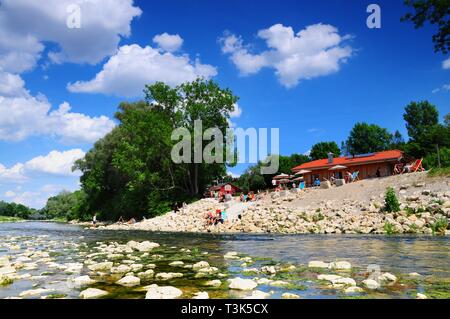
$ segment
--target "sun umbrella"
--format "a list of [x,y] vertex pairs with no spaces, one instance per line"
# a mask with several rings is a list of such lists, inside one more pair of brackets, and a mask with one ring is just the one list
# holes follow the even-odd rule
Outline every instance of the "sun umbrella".
[[298,181],[303,180],[303,177],[298,177],[292,180],[293,181]]
[[347,167],[343,165],[337,165],[332,167],[328,170],[338,170],[347,169]]
[[302,169],[302,170],[299,171],[294,174],[296,175],[301,175],[309,173],[311,173],[311,171]]
[[289,175],[283,173],[281,174],[276,176],[272,179],[284,179],[289,178]]
[[287,183],[292,182],[288,179],[282,179],[280,180],[279,181],[279,182],[284,184]]

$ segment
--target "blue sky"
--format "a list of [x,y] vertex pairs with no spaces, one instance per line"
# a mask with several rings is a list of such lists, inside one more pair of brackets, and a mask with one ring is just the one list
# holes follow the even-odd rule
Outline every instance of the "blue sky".
[[[442,116],[450,111],[450,61],[448,56],[434,53],[431,38],[436,29],[429,26],[415,31],[411,23],[400,23],[400,18],[408,9],[399,1],[265,1],[103,1],[101,6],[95,2],[88,6],[83,1],[47,0],[38,7],[25,0],[5,0],[0,9],[0,44],[0,200],[20,202],[38,208],[44,204],[46,199],[64,189],[73,190],[78,188],[78,174],[70,171],[71,164],[92,146],[94,141],[108,132],[114,125],[113,115],[120,101],[141,99],[142,84],[158,80],[166,81],[173,85],[200,75],[213,79],[239,96],[239,112],[231,120],[238,128],[280,128],[280,150],[282,154],[306,153],[316,141],[344,141],[355,122],[362,121],[378,124],[393,132],[397,129],[406,137],[406,131],[402,116],[404,107],[411,101],[428,100],[437,106]],[[381,7],[381,29],[370,29],[366,26],[367,6],[375,2]],[[67,5],[79,3],[81,22],[80,29],[67,29]],[[243,164],[229,170],[235,174],[241,173],[247,165]],[[299,30],[304,37],[300,41]]]

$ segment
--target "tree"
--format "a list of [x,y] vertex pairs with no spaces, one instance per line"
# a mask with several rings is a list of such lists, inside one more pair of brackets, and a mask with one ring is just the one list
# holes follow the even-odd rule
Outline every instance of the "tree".
[[402,150],[404,148],[405,142],[403,137],[401,133],[397,130],[394,133],[393,137],[392,142],[391,148],[394,149],[398,149]]
[[79,190],[74,192],[64,191],[60,192],[59,194],[48,199],[45,207],[40,212],[48,219],[53,219],[58,218],[70,220],[74,219],[79,218],[81,208],[84,203],[86,195],[83,191]]
[[36,210],[28,207],[22,204],[13,203],[9,203],[2,201],[0,201],[0,216],[17,217],[24,219],[28,219]]
[[334,142],[321,142],[314,145],[311,149],[310,156],[312,160],[314,160],[323,159],[328,157],[328,153],[332,153],[336,156],[340,155],[341,152],[337,144],[333,141]]
[[410,21],[414,23],[416,29],[424,26],[425,22],[429,22],[430,24],[438,26],[438,32],[432,36],[432,40],[434,43],[435,52],[441,52],[446,55],[450,49],[450,21],[448,17],[450,13],[450,0],[405,0],[404,2],[407,6],[411,7],[416,11],[413,13],[408,13],[400,19],[403,21]]
[[381,151],[389,149],[392,143],[392,135],[386,129],[374,124],[360,123],[356,123],[352,129],[346,143],[348,153],[352,155],[369,153]]
[[430,128],[438,123],[439,114],[435,106],[431,104],[427,101],[423,101],[419,102],[412,102],[405,107],[405,112],[403,117],[406,122],[406,126],[408,133],[409,137],[413,140],[418,142],[427,132]]

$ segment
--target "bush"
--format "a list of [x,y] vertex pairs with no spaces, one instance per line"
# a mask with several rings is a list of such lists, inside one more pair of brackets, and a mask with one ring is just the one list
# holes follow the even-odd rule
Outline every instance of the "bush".
[[448,222],[447,218],[443,217],[437,219],[431,226],[432,229],[434,234],[444,235],[449,225]]
[[385,211],[390,212],[398,212],[400,209],[400,205],[394,190],[392,187],[388,187],[386,192],[385,199],[385,208],[384,206]]
[[386,233],[386,234],[390,235],[395,233],[396,231],[395,232],[395,227],[392,223],[386,222],[383,228]]

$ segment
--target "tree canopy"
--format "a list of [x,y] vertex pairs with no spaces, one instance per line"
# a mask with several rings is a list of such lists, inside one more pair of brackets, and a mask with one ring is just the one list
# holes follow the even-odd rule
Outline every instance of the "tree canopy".
[[387,131],[387,129],[381,127],[375,124],[369,124],[361,122],[355,124],[351,131],[346,143],[347,152],[352,155],[369,153],[374,152],[382,151],[390,149],[392,143],[393,135]]
[[314,160],[323,159],[328,157],[328,153],[333,153],[335,157],[336,156],[338,156],[342,153],[338,146],[336,142],[332,141],[334,142],[321,142],[316,144],[312,146],[310,154],[311,159]]

